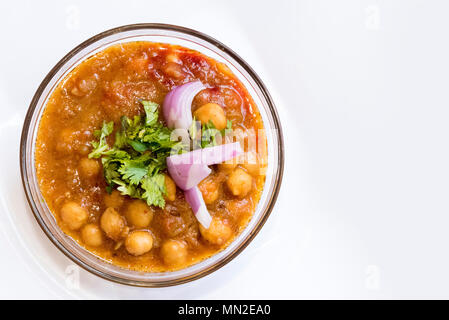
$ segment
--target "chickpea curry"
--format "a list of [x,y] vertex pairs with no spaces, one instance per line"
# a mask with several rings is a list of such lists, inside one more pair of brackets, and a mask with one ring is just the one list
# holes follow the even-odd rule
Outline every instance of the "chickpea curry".
[[[191,49],[173,45],[147,42],[130,42],[111,46],[81,62],[58,85],[49,98],[40,122],[36,142],[36,170],[41,193],[63,231],[96,256],[120,267],[143,272],[166,272],[184,268],[201,261],[224,249],[245,228],[253,213],[260,198],[265,180],[264,168],[267,164],[266,143],[263,133],[263,123],[255,103],[244,86],[226,65]],[[251,132],[255,137],[257,148],[253,148],[247,143]],[[190,163],[182,162],[190,157],[203,160]]]

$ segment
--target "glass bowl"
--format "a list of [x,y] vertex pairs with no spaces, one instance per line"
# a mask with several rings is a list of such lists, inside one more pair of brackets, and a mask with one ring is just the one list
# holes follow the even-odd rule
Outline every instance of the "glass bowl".
[[[20,160],[22,181],[29,204],[38,223],[50,240],[70,259],[88,271],[105,279],[128,285],[148,287],[156,287],[176,285],[197,279],[217,270],[238,255],[256,235],[264,224],[273,209],[280,187],[283,171],[283,142],[281,126],[274,103],[262,81],[248,64],[233,51],[218,41],[202,33],[178,26],[161,24],[133,24],[112,29],[92,37],[75,48],[62,58],[43,80],[33,98],[26,116],[22,133],[20,151]],[[187,268],[172,272],[146,273],[123,269],[97,257],[79,245],[60,229],[53,215],[48,208],[39,188],[35,168],[35,143],[39,122],[48,99],[60,81],[75,67],[87,58],[111,45],[132,41],[145,41],[175,44],[196,50],[227,65],[247,88],[259,109],[265,126],[268,148],[268,168],[263,192],[255,213],[242,233],[226,248],[213,256]]]

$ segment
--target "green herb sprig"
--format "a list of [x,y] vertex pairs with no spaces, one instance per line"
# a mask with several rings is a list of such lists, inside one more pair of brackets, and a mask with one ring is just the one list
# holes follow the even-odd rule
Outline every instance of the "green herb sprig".
[[125,116],[121,117],[121,128],[116,131],[114,146],[110,147],[105,139],[113,132],[114,122],[104,122],[102,128],[95,132],[95,137],[99,140],[91,142],[93,149],[88,158],[101,158],[104,171],[104,177],[108,185],[107,189],[109,193],[115,188],[123,194],[131,197],[145,200],[149,205],[165,207],[164,195],[166,195],[165,178],[162,172],[166,167],[166,159],[173,150],[182,150],[181,142],[171,140],[171,130],[163,125],[159,120],[159,104],[143,100],[139,102],[143,105],[146,117],[136,116],[132,119]]
[[194,118],[191,126],[189,129],[189,134],[191,139],[193,143],[193,149],[200,148],[204,148],[216,146],[218,145],[217,136],[221,136],[222,140],[226,135],[232,133],[232,121],[227,120],[227,124],[226,128],[222,130],[218,130],[210,120],[208,123],[202,124]]

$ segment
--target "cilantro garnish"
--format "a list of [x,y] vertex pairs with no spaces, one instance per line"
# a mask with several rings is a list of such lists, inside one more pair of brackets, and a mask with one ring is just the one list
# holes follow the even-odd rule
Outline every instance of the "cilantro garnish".
[[144,108],[145,117],[137,116],[131,119],[125,116],[121,117],[121,128],[116,131],[115,142],[111,148],[105,139],[113,132],[114,122],[103,123],[102,129],[95,132],[95,136],[99,141],[92,141],[93,151],[89,154],[89,158],[101,158],[104,171],[104,177],[108,185],[107,189],[109,193],[115,188],[124,195],[145,200],[147,204],[164,208],[165,204],[164,196],[166,192],[165,187],[165,178],[162,172],[166,167],[166,159],[172,150],[181,149],[180,142],[170,140],[171,130],[163,125],[159,120],[159,107],[156,103],[140,100]]
[[215,126],[211,121],[202,125],[194,118],[191,126],[189,130],[190,137],[192,140],[194,145],[194,149],[197,148],[204,148],[216,146],[218,145],[217,139],[217,135],[221,136],[222,139],[231,132],[232,128],[232,121],[227,120],[227,124],[226,128],[222,130],[218,130]]
[[171,154],[181,152],[185,150],[210,147],[218,145],[217,135],[223,138],[232,128],[232,122],[228,120],[225,130],[219,130],[210,122],[202,125],[194,119],[189,131],[193,146],[185,145],[180,142],[171,140],[171,130],[163,125],[159,120],[159,105],[153,102],[141,100],[146,116],[135,116],[131,119],[125,116],[120,119],[120,127],[115,134],[115,141],[112,147],[107,144],[107,137],[112,134],[114,127],[114,122],[103,122],[102,128],[94,133],[97,140],[91,142],[93,149],[88,158],[101,158],[103,166],[105,180],[108,185],[106,190],[110,193],[114,188],[124,195],[144,200],[150,205],[165,207],[164,195],[166,194],[165,185],[165,178],[163,172],[166,168],[166,158]]
[[89,156],[89,158],[99,158],[103,152],[105,152],[109,147],[106,141],[106,137],[113,132],[113,122],[109,122],[109,123],[104,122],[101,130],[97,130],[94,132],[94,136],[100,140],[98,142],[94,141],[91,143],[94,149]]

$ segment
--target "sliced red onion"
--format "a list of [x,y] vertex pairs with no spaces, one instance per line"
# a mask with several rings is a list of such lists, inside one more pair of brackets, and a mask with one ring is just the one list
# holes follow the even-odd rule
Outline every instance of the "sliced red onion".
[[[200,182],[210,174],[211,170],[208,165],[218,164],[231,159],[243,153],[239,143],[237,142],[208,148],[195,150],[191,152],[179,155],[173,155],[167,158],[167,165],[169,173],[175,182],[177,186],[184,190],[186,200],[190,205],[196,217],[201,225],[208,229],[212,220],[204,201],[202,195],[197,186]],[[179,86],[168,93],[164,99],[163,108],[164,117],[169,128],[182,129],[189,129],[193,120],[192,117],[191,107],[194,97],[205,87],[199,80]]]
[[211,215],[208,211],[200,190],[196,186],[184,192],[186,200],[190,205],[196,217],[199,222],[204,228],[208,229],[211,223],[212,219]]
[[205,165],[207,166],[221,163],[227,161],[236,157],[243,153],[242,149],[239,142],[233,142],[235,143],[224,144],[212,147],[201,149],[197,149],[193,151],[186,153],[173,155],[167,158],[167,165],[169,160],[173,165],[177,166],[183,164],[187,164],[192,165],[196,164],[201,165]]
[[201,91],[207,88],[199,81],[195,81],[177,87],[170,91],[166,96],[163,103],[163,112],[165,120],[169,128],[188,129],[192,122],[192,116],[191,107],[194,97]]
[[207,165],[203,164],[185,163],[175,163],[171,157],[167,157],[167,166],[169,173],[171,177],[179,188],[186,190],[190,189],[194,187],[211,173],[211,169]]

